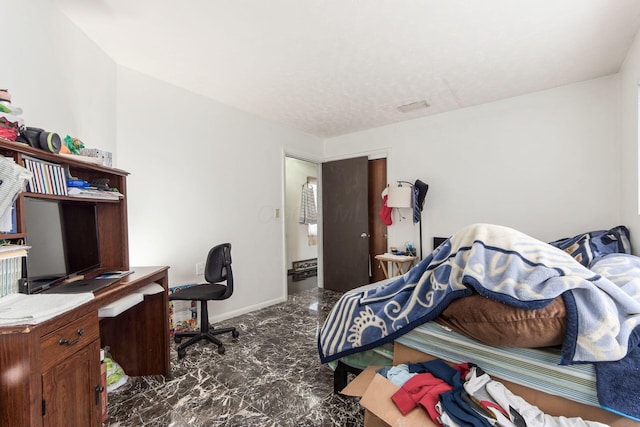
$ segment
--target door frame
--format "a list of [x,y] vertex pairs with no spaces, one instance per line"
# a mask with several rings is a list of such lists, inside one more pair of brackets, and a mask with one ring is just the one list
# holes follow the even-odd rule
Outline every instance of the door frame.
[[318,203],[317,207],[318,229],[317,243],[318,247],[318,260],[317,269],[318,287],[324,288],[324,283],[323,242],[322,195],[322,184],[321,163],[326,162],[365,156],[370,160],[382,158],[387,158],[387,182],[391,182],[388,176],[396,176],[391,174],[392,156],[392,150],[390,146],[386,148],[367,150],[358,152],[326,157],[318,157],[310,153],[288,148],[283,148],[281,162],[281,166],[282,184],[281,189],[282,211],[282,233],[281,237],[282,251],[282,255],[283,293],[285,300],[288,296],[287,281],[288,266],[286,264],[287,255],[286,250],[286,228],[284,224],[286,212],[286,157],[291,157],[317,164],[318,170],[318,184],[317,191]]
[[283,293],[285,301],[288,296],[288,275],[287,254],[286,227],[286,206],[287,208],[286,191],[287,178],[286,171],[286,158],[288,157],[316,164],[318,184],[318,204],[317,209],[318,231],[317,242],[318,254],[318,274],[317,278],[319,287],[324,287],[323,282],[321,258],[321,225],[322,221],[321,208],[321,191],[320,187],[321,173],[321,165],[323,161],[320,157],[316,157],[308,153],[303,153],[298,151],[285,148],[283,151],[281,168],[282,172],[282,206],[281,210],[282,226],[282,255]]
[[[321,215],[322,209],[322,184],[321,167],[319,167],[318,186],[318,196],[319,202],[318,210],[319,214],[318,223],[318,276],[318,286],[324,288],[324,278],[323,273],[324,269],[323,256],[323,224]],[[383,158],[387,158],[387,181],[389,174],[389,168],[391,153],[391,148],[379,149],[345,154],[337,156],[325,157],[322,162],[328,162],[366,156],[369,160]]]
[[370,174],[371,162],[366,155],[358,157],[326,162],[321,165],[323,192],[323,247],[324,281],[325,288],[339,292],[347,291],[370,282],[370,265],[369,258],[371,241],[370,236]]

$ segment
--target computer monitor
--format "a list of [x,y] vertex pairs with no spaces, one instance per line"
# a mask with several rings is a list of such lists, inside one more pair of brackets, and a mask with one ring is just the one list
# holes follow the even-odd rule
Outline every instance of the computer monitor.
[[26,286],[22,289],[28,293],[37,293],[62,282],[69,278],[100,267],[100,257],[96,207],[95,203],[25,197],[24,204],[27,237],[25,242],[31,247],[26,258],[25,267],[27,275]]

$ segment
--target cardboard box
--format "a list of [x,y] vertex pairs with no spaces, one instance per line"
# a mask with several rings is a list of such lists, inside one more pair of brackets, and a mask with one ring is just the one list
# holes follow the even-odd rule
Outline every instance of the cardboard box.
[[365,409],[365,427],[436,427],[425,412],[419,409],[411,411],[405,416],[399,411],[391,399],[391,397],[399,388],[384,377],[374,371],[380,367],[370,366],[349,383],[340,393],[351,396],[361,397],[360,403]]
[[[176,332],[189,332],[199,330],[198,318],[200,317],[200,309],[197,301],[169,301],[170,331],[170,336],[173,337]],[[189,284],[171,287],[169,289],[169,294],[170,294],[193,285]]]
[[[361,397],[360,403],[365,410],[365,427],[414,427],[423,426],[432,427],[436,426],[422,409],[417,408],[403,416],[390,398],[399,388],[384,377],[374,371],[380,367],[372,367],[367,368],[346,386],[342,393],[351,396]],[[561,397],[555,396],[498,378],[492,378],[501,382],[515,394],[520,396],[531,404],[536,406],[549,415],[571,417],[580,417],[586,420],[597,421],[613,427],[640,427],[640,423],[599,408],[578,403]],[[394,365],[405,363],[416,363],[436,359],[435,357],[407,347],[395,342],[394,347]]]

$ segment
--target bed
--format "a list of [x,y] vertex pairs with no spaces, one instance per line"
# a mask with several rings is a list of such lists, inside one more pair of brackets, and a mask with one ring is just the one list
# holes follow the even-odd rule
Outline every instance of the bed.
[[403,276],[349,291],[335,305],[319,333],[318,346],[321,361],[337,363],[341,369],[354,365],[350,360],[394,342],[415,350],[455,363],[469,361],[477,364],[490,374],[544,393],[563,397],[584,405],[600,407],[635,421],[640,421],[640,357],[638,353],[640,314],[640,258],[630,255],[629,230],[622,226],[609,230],[591,232],[547,244],[510,228],[486,224],[473,224],[456,233]]

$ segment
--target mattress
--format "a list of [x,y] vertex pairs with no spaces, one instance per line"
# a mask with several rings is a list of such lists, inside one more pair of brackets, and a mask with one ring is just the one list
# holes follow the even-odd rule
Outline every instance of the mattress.
[[526,348],[494,347],[486,345],[460,334],[434,322],[427,322],[396,339],[397,342],[411,348],[454,363],[470,362],[476,364],[490,375],[554,395],[592,406],[600,407],[596,394],[596,378],[594,364],[559,365],[560,357],[560,348]]
[[389,342],[378,347],[353,354],[345,356],[335,361],[328,362],[329,366],[335,370],[338,360],[351,367],[362,370],[370,366],[393,366],[393,342]]

